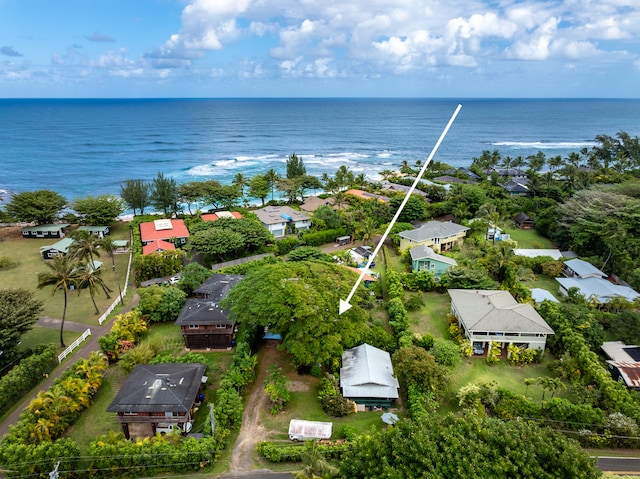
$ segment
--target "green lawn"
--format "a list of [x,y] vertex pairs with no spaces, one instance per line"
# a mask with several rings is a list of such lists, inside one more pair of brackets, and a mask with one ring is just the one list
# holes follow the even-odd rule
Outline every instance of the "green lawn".
[[89,444],[101,435],[105,435],[111,431],[116,432],[122,432],[122,427],[116,421],[116,417],[114,413],[107,412],[107,408],[114,399],[118,387],[118,383],[122,374],[115,366],[112,366],[104,378],[103,383],[95,398],[93,403],[90,408],[82,412],[80,417],[76,423],[67,430],[65,436],[74,440],[80,446],[82,453],[87,453]]
[[535,229],[525,230],[514,227],[505,228],[504,232],[510,234],[512,240],[516,241],[518,244],[517,248],[524,249],[552,249],[557,247],[550,240],[540,235]]
[[[34,292],[35,296],[44,301],[44,310],[42,315],[57,318],[61,318],[63,307],[63,295],[60,290],[53,295],[50,288],[37,290],[37,277],[40,272],[49,271],[39,251],[40,247],[54,243],[57,239],[37,239],[8,237],[0,243],[0,256],[8,256],[18,262],[17,266],[8,269],[0,270],[0,284],[9,285],[14,288],[24,288]],[[69,291],[66,320],[92,325],[97,324],[98,315],[96,315],[88,290],[82,290],[79,295],[76,291]],[[99,258],[104,264],[102,268],[102,275],[108,287],[112,289],[111,299],[106,298],[103,291],[96,295],[96,302],[100,311],[104,312],[118,295],[118,289],[110,258],[104,254]],[[117,254],[115,258],[121,286],[124,287],[129,254]],[[119,224],[114,227],[111,235],[112,239],[129,239],[128,227],[126,224]]]
[[541,288],[546,290],[553,294],[559,300],[562,296],[559,291],[559,283],[555,279],[548,276],[542,275],[536,275],[536,280],[529,280],[525,282],[526,286],[530,288]]
[[435,292],[425,293],[411,293],[405,292],[405,298],[408,299],[413,295],[422,295],[424,306],[417,310],[413,311],[409,311],[409,317],[410,331],[422,334],[428,333],[435,337],[441,337],[448,338],[448,325],[446,317],[450,310],[450,298],[448,294],[443,294]]
[[[59,329],[48,328],[35,325],[32,329],[23,335],[21,339],[20,349],[34,348],[35,347],[42,344],[55,344],[58,348],[59,352],[62,352],[64,348],[60,348]],[[82,333],[72,331],[64,330],[63,335],[64,341],[67,346],[71,344],[75,339],[79,337]]]
[[[533,401],[540,401],[542,397],[542,389],[536,385],[526,386],[523,380],[527,378],[548,377],[554,376],[547,367],[548,363],[555,358],[547,351],[541,363],[519,367],[509,365],[506,359],[501,359],[499,363],[489,366],[484,358],[466,358],[451,372],[450,385],[446,400],[443,403],[443,411],[457,410],[457,403],[455,399],[455,394],[461,387],[471,383],[495,383],[496,386],[508,389],[518,395],[525,395]],[[549,398],[551,393],[547,392],[545,398]],[[564,393],[560,392],[558,396],[562,397]]]

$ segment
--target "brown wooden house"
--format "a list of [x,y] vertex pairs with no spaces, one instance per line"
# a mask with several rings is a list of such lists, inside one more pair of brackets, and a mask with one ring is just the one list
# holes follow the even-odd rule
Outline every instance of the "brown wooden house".
[[196,362],[188,364],[175,364],[137,365],[122,386],[107,410],[116,413],[116,419],[122,426],[125,437],[148,437],[175,426],[186,432],[191,430],[193,408],[202,401],[202,389],[207,379],[204,375],[207,366]]
[[236,323],[229,316],[228,311],[222,308],[219,303],[226,297],[233,286],[244,278],[240,275],[214,274],[198,288],[194,292],[196,299],[191,298],[187,300],[175,323],[180,326],[187,349],[224,349],[232,346],[236,331]]
[[532,229],[535,227],[535,223],[533,219],[525,213],[521,212],[514,217],[514,221],[517,227],[521,229]]

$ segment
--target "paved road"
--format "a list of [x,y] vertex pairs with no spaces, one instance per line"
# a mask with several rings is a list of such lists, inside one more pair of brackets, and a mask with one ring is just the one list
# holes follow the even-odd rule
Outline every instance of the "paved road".
[[292,474],[288,472],[272,472],[268,470],[255,470],[257,471],[235,473],[231,474],[227,474],[219,476],[214,476],[218,479],[292,479]]
[[[91,353],[100,350],[98,339],[105,334],[109,332],[114,316],[102,325],[89,326],[65,321],[65,330],[69,324],[69,330],[78,330],[84,331],[88,328],[91,328],[92,335],[61,364],[55,370],[50,373],[48,378],[37,387],[30,396],[23,398],[23,402],[8,416],[0,424],[0,437],[4,436],[9,430],[10,425],[17,423],[19,416],[38,392],[45,391],[52,386],[54,380],[60,376],[67,368],[71,364],[82,358],[88,358]],[[44,318],[37,323],[47,327],[59,328],[60,320],[49,318]],[[122,313],[129,311],[138,304],[139,296],[135,293],[132,300],[121,312]]]
[[608,472],[619,475],[636,475],[640,476],[640,457],[599,457],[598,460],[597,465],[600,470],[604,472]]

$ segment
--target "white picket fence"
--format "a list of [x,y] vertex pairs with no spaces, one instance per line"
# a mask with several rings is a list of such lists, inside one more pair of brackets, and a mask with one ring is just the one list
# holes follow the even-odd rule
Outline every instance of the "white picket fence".
[[[120,297],[118,297],[98,320],[100,325],[102,325],[109,315],[113,311],[120,301]],[[131,268],[132,256],[132,252],[130,252],[129,262],[128,264],[127,273],[123,289],[122,290],[122,298],[126,295],[128,286]]]
[[69,346],[60,354],[59,353],[58,358],[59,364],[77,347],[89,336],[91,335],[91,331],[92,330],[88,329]]

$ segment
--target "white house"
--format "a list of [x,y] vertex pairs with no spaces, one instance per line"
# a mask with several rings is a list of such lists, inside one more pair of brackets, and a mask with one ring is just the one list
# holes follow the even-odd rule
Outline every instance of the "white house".
[[255,211],[255,213],[264,226],[276,237],[281,237],[286,235],[288,231],[296,231],[308,229],[311,225],[311,220],[309,216],[288,206],[268,206]]
[[459,324],[467,338],[473,343],[481,343],[483,349],[493,342],[499,343],[501,348],[505,348],[509,344],[530,349],[544,350],[547,336],[555,333],[552,329],[530,304],[518,303],[508,291],[500,290],[473,290],[452,289],[448,290],[451,299],[451,313],[456,316]]

